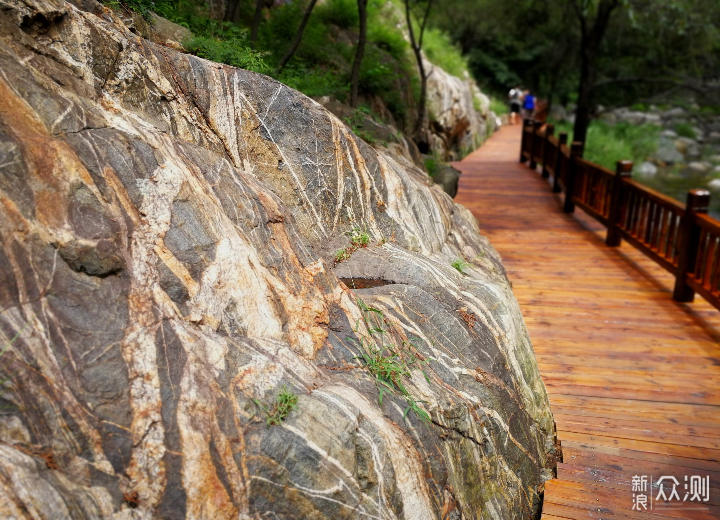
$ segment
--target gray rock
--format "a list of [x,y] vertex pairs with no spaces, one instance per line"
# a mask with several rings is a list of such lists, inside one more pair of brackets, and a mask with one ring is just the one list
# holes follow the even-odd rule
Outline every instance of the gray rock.
[[458,183],[460,175],[460,172],[452,166],[447,165],[439,169],[439,170],[433,178],[433,181],[441,186],[445,192],[453,198],[456,196],[458,188]]
[[696,173],[706,173],[711,170],[712,165],[708,163],[704,162],[699,162],[695,161],[688,164],[688,168],[692,171]]
[[701,151],[700,144],[696,140],[686,137],[679,137],[674,141],[674,145],[678,152],[679,152],[687,159],[698,159],[701,155]]
[[668,129],[664,129],[660,134],[661,137],[664,137],[669,139],[673,139],[673,140],[678,137],[678,135],[675,131]]
[[154,13],[151,13],[153,23],[152,26],[152,39],[158,43],[165,44],[170,40],[171,41],[181,43],[187,40],[193,36],[192,32],[188,29],[162,17]]
[[716,192],[720,192],[720,179],[712,179],[712,180],[708,182],[707,186],[711,191]]
[[[146,519],[443,518],[448,511],[468,519],[493,511],[505,518],[537,518],[542,483],[553,475],[548,455],[554,448],[554,423],[522,317],[499,258],[470,213],[430,182],[426,173],[383,147],[370,147],[320,104],[266,76],[203,60],[144,40],[121,23],[116,13],[90,0],[76,0],[76,7],[59,0],[0,0],[0,155],[0,345],[18,335],[0,363],[3,414],[0,418],[0,518]],[[379,400],[380,383],[359,357],[388,342],[407,353],[406,395],[397,388]],[[274,427],[265,423],[284,387],[298,396],[297,407]],[[460,256],[472,263],[463,275],[450,265]],[[350,246],[359,229],[370,237],[367,244]],[[364,288],[348,289],[353,279],[370,280]],[[350,258],[335,263],[340,247]]]
[[658,169],[656,165],[650,162],[646,161],[637,166],[634,171],[641,177],[646,178],[651,178],[657,175]]
[[662,115],[663,119],[675,119],[682,118],[686,117],[687,113],[685,109],[681,107],[675,107],[665,111]]
[[705,141],[709,144],[720,144],[720,132],[712,131],[714,132],[710,132]]
[[667,138],[661,137],[658,142],[658,149],[653,153],[653,158],[660,162],[668,164],[681,163],[684,161],[684,156],[676,149],[674,142]]

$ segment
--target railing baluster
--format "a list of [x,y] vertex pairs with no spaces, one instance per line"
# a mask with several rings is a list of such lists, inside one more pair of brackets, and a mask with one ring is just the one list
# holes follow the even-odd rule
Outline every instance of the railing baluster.
[[577,166],[576,158],[582,158],[582,143],[578,142],[573,142],[571,146],[567,172],[566,189],[563,211],[567,213],[573,213],[575,205],[573,200],[575,191],[575,173]]
[[631,179],[633,164],[631,161],[618,161],[616,164],[616,173],[613,181],[610,199],[610,206],[608,220],[608,229],[606,239],[606,245],[613,247],[618,247],[621,243],[621,239],[618,228],[621,224],[622,211],[627,192],[624,188],[623,178]]
[[550,137],[554,135],[554,125],[548,124],[546,127],[545,137],[545,141],[543,149],[542,168],[542,177],[547,179],[549,176],[549,171],[547,167],[549,156],[549,151],[551,147]]
[[565,132],[561,132],[558,137],[557,158],[556,156],[555,172],[552,190],[555,194],[561,192],[561,187],[559,183],[561,176],[562,169],[565,165],[565,157],[562,151],[562,146],[567,144],[568,134]]
[[536,170],[537,166],[535,159],[535,152],[536,142],[538,138],[537,133],[539,126],[539,122],[533,120],[531,123],[531,127],[532,131],[531,134],[530,149],[529,166],[531,170]]
[[696,263],[699,246],[700,230],[695,221],[695,215],[699,213],[707,213],[711,193],[705,190],[692,190],[688,193],[685,212],[679,225],[678,263],[673,298],[680,302],[693,302],[695,292],[687,283],[687,278],[694,270]]

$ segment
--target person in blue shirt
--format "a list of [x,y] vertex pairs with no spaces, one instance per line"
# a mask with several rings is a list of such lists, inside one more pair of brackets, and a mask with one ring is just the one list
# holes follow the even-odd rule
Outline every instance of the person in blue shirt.
[[523,118],[528,119],[532,117],[535,107],[535,97],[530,90],[525,90],[523,102]]

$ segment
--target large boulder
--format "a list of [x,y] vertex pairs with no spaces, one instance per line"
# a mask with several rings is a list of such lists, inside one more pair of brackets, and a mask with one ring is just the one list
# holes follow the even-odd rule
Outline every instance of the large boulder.
[[468,77],[463,79],[449,74],[440,67],[424,59],[424,65],[428,78],[427,108],[430,120],[429,135],[429,151],[446,160],[453,160],[478,147],[496,128],[494,115],[489,109],[490,101]]
[[[267,77],[189,56],[152,43],[129,31],[111,10],[89,0],[0,0],[0,340],[8,347],[0,359],[0,380],[5,380],[0,402],[0,518],[147,519],[530,518],[537,513],[543,483],[550,475],[555,428],[525,326],[496,251],[479,235],[476,221],[418,169],[362,142],[318,103]],[[274,405],[282,393],[288,405],[298,395],[297,407],[287,415]],[[459,257],[469,262],[461,273],[450,265]]]

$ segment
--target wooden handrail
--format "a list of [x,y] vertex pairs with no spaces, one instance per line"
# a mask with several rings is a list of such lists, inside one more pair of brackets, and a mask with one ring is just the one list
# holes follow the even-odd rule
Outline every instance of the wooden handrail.
[[563,211],[572,213],[576,205],[608,228],[606,245],[617,248],[624,239],[675,276],[674,300],[681,302],[693,302],[695,293],[699,293],[713,305],[720,310],[720,221],[707,216],[710,193],[704,190],[690,190],[686,205],[631,179],[632,163],[628,161],[618,161],[615,173],[583,158],[583,143],[575,142],[567,147],[567,133],[561,133],[555,138],[552,124],[542,128],[538,122],[525,119],[523,123],[520,162],[528,161],[534,171],[540,163],[544,179],[552,176],[552,188],[554,192],[565,192]]

